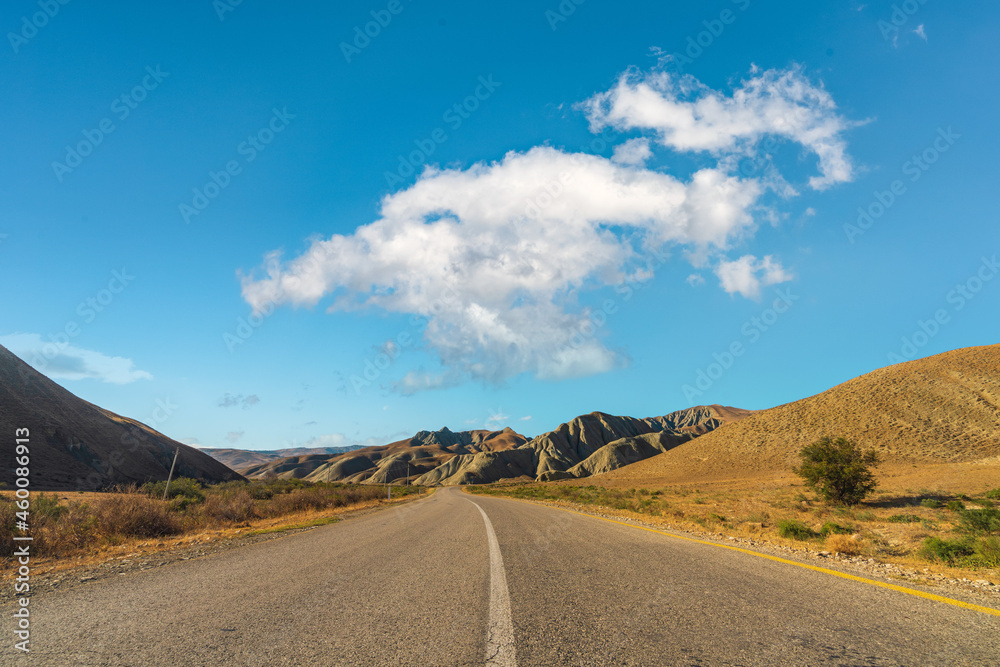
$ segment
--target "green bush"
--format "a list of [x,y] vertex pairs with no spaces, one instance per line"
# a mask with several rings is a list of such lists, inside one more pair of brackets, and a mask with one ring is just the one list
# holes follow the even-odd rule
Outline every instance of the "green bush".
[[1000,488],[999,488],[986,492],[985,497],[987,498],[996,500],[1000,500]]
[[1000,510],[994,509],[973,509],[962,511],[959,516],[960,528],[968,533],[976,535],[1000,533]]
[[924,507],[929,508],[935,509],[943,507],[944,505],[941,501],[936,499],[930,498],[926,498],[920,501],[920,505]]
[[878,465],[880,459],[876,451],[862,451],[855,442],[842,438],[835,438],[825,437],[801,449],[802,466],[793,471],[803,478],[808,486],[821,495],[826,501],[846,505],[856,505],[875,490],[877,484],[872,468]]
[[[189,502],[198,503],[204,501],[205,495],[203,488],[200,482],[194,479],[188,478],[177,478],[170,482],[167,498],[172,499],[180,497],[187,498]],[[141,487],[141,491],[151,498],[158,499],[162,498],[167,485],[166,481],[158,481],[156,482],[148,482]]]
[[960,500],[953,500],[946,503],[946,508],[953,511],[960,512],[965,510],[965,504]]
[[821,528],[820,532],[824,537],[833,534],[850,534],[854,532],[852,527],[847,526],[843,526],[834,522],[827,522]]
[[777,524],[778,532],[781,537],[799,540],[807,540],[816,536],[816,533],[805,524],[797,520],[779,520]]
[[924,541],[918,552],[920,556],[928,560],[957,564],[974,553],[974,547],[972,542],[966,538],[955,540],[951,540],[934,537],[927,537]]
[[887,522],[894,523],[915,523],[921,521],[921,517],[910,514],[898,514],[896,515],[892,515],[883,519]]
[[1000,567],[1000,538],[994,537],[987,537],[976,542],[975,549],[977,559],[981,561],[984,566],[997,568]]

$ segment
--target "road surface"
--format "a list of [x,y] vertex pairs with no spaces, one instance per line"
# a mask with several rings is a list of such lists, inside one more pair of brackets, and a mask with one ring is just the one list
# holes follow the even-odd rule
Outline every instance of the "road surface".
[[[31,656],[15,655],[10,631],[0,663],[23,665],[413,665],[1000,665],[1000,617],[754,556],[529,503],[464,494],[459,488],[445,488],[421,500],[279,539],[143,571],[124,574],[37,596],[32,601]],[[10,629],[10,604],[3,606],[4,628]]]

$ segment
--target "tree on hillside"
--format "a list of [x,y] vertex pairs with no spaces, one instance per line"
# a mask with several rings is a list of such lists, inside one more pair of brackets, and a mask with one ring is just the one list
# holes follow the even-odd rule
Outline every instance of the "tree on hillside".
[[875,490],[877,482],[872,468],[880,464],[880,457],[875,451],[863,451],[855,442],[841,437],[835,439],[825,437],[803,448],[800,454],[803,462],[801,467],[795,468],[794,472],[803,478],[808,486],[821,495],[826,501],[839,504],[856,505]]

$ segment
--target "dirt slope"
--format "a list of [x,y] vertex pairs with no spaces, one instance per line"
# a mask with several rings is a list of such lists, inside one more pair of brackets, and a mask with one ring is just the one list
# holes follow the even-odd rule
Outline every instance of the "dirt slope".
[[786,471],[798,463],[799,449],[825,435],[846,437],[880,452],[889,464],[1000,463],[1000,344],[963,349],[882,368],[805,399],[758,412],[665,453],[609,474],[608,479],[661,480],[668,481],[697,478],[733,478],[757,475],[764,471]]
[[30,479],[32,488],[38,490],[93,490],[116,484],[166,479],[175,451],[180,450],[175,475],[196,478],[209,482],[241,478],[238,474],[206,454],[180,443],[137,421],[112,413],[79,398],[35,370],[0,345],[0,432],[7,434],[0,442],[0,454],[5,462],[1,479],[10,488],[14,488],[14,430],[27,427],[30,432]]

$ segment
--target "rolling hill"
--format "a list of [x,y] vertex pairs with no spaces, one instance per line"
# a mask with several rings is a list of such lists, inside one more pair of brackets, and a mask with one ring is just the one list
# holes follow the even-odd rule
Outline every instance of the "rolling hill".
[[691,443],[687,443],[608,475],[608,481],[632,482],[751,477],[772,471],[788,471],[799,462],[798,453],[803,446],[827,435],[855,440],[862,446],[879,451],[887,463],[924,466],[930,464],[1000,464],[1000,345],[966,348],[878,369],[811,397],[755,413],[742,420],[725,425]]
[[32,490],[95,490],[114,485],[166,479],[176,450],[180,450],[175,475],[211,482],[240,479],[237,473],[204,453],[175,441],[138,421],[112,413],[79,398],[32,368],[4,347],[0,346],[0,429],[5,435],[1,447],[5,461],[1,481],[14,488],[14,429],[27,428],[30,432],[30,480]]

